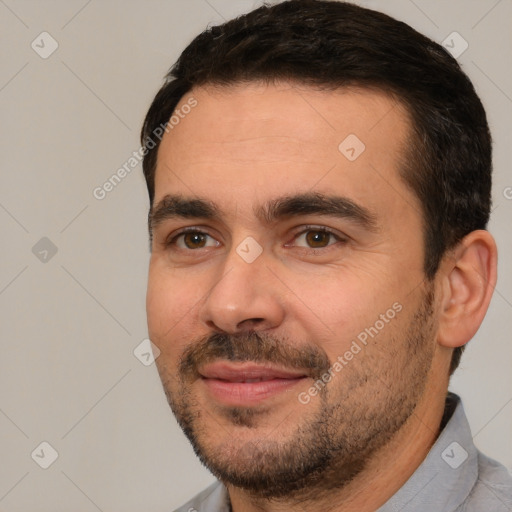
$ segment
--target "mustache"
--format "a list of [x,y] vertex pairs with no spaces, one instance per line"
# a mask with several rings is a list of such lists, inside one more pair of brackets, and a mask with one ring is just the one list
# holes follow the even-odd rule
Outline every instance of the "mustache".
[[180,360],[178,372],[184,381],[193,381],[200,377],[198,369],[205,364],[218,360],[226,360],[236,362],[244,362],[249,361],[261,363],[270,363],[290,369],[304,371],[305,375],[317,379],[330,369],[331,364],[325,351],[316,346],[309,345],[295,346],[274,336],[253,331],[232,335],[221,333],[215,333],[203,337],[190,344],[185,350]]

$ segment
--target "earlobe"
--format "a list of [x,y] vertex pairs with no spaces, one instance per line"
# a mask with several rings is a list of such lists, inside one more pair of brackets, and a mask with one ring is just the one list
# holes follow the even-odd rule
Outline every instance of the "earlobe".
[[444,347],[453,348],[464,345],[474,336],[482,322],[488,308],[496,282],[497,274],[497,249],[493,236],[486,230],[477,230],[468,234],[450,254],[445,259],[442,266],[442,300],[439,320],[438,343]]

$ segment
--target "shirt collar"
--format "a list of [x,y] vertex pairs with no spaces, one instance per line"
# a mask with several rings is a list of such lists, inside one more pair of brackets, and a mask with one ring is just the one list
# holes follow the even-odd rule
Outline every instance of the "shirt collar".
[[[456,394],[448,393],[445,417],[446,425],[439,436],[425,459],[409,479],[377,512],[425,512],[433,510],[454,511],[468,496],[474,486],[478,476],[478,464],[477,451],[472,439],[470,428],[460,399]],[[454,409],[453,414],[448,419],[449,411]]]

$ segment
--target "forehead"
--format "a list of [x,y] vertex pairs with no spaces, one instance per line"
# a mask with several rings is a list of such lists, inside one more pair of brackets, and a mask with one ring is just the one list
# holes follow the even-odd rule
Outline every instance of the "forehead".
[[[325,90],[289,83],[274,84],[250,83],[224,87],[207,86],[196,88],[182,98],[174,113],[180,113],[179,120],[164,136],[159,148],[155,181],[155,202],[170,193],[203,198],[224,203],[236,201],[238,208],[278,195],[311,192],[329,193],[336,192],[366,203],[379,202],[379,197],[410,202],[415,200],[398,175],[411,126],[404,107],[385,93],[372,90],[352,88]],[[192,97],[198,102],[194,109],[181,109]]]

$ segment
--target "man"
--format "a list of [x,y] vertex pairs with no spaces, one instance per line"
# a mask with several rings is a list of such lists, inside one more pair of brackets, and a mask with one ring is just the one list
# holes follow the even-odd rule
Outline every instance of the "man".
[[476,451],[460,400],[446,391],[465,344],[472,338],[484,318],[496,280],[496,244],[486,229],[490,211],[491,147],[485,112],[469,80],[449,53],[408,26],[379,13],[341,2],[293,0],[257,10],[200,34],[182,54],[149,109],[141,135],[145,150],[144,168],[151,204],[149,219],[152,252],[146,305],[150,338],[161,352],[156,362],[171,407],[197,455],[220,481],[184,505],[179,511],[420,511],[512,511],[512,481],[505,468]]

